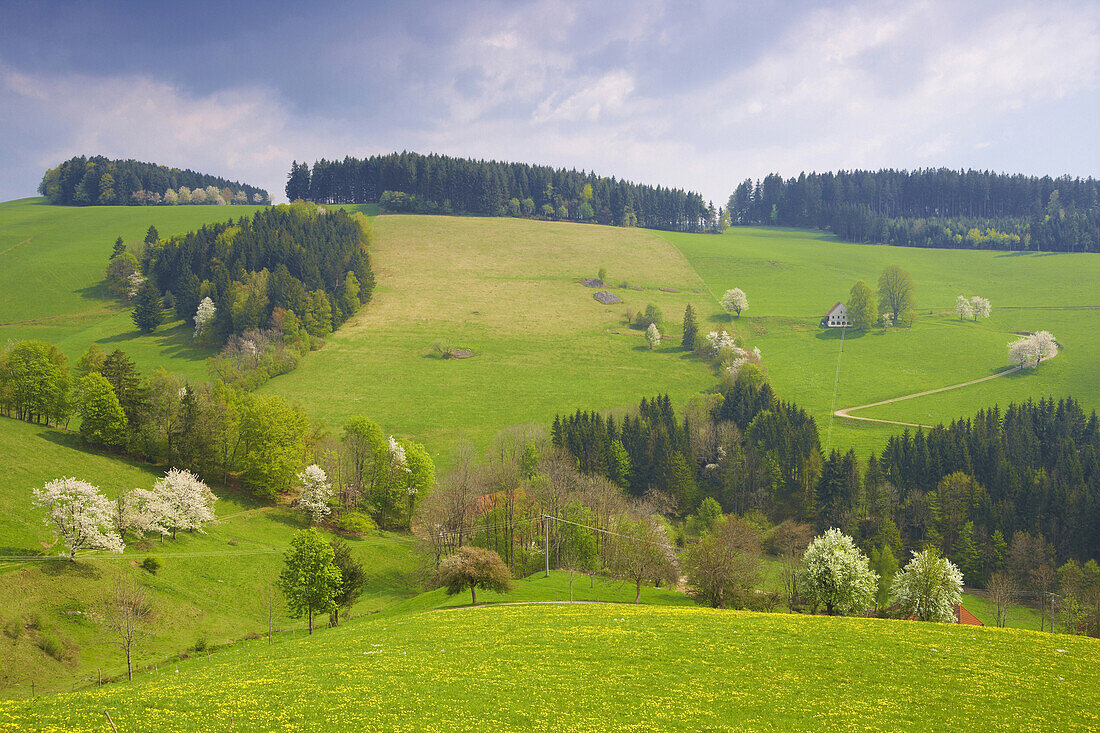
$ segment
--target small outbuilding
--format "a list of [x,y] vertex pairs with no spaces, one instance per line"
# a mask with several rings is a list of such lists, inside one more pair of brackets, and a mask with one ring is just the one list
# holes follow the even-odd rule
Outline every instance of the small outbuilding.
[[823,317],[820,322],[820,326],[824,328],[850,327],[851,324],[846,307],[843,303],[837,302]]

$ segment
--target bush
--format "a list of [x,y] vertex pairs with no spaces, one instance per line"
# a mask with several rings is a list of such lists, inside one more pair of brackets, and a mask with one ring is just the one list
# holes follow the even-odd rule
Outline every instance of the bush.
[[202,636],[197,639],[192,648],[192,652],[200,653],[206,650],[208,645],[205,636]]
[[333,522],[334,526],[342,532],[350,534],[364,534],[376,530],[377,526],[373,519],[368,515],[364,513],[356,511],[352,511],[340,515]]
[[143,560],[140,567],[148,573],[155,575],[162,565],[155,557],[148,557]]
[[53,634],[47,633],[40,636],[37,641],[38,647],[49,656],[59,661],[63,660],[65,650],[63,645],[59,639]]
[[17,618],[13,618],[6,623],[4,629],[4,633],[14,641],[19,639],[24,631],[24,626],[22,621]]

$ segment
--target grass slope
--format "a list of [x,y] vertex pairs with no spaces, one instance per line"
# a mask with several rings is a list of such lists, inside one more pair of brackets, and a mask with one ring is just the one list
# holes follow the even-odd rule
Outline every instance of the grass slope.
[[[679,403],[715,382],[706,365],[679,349],[679,326],[686,303],[709,308],[703,282],[674,247],[648,231],[511,219],[410,216],[384,216],[373,220],[376,242],[371,258],[379,283],[372,303],[333,335],[323,350],[310,355],[295,372],[272,381],[261,390],[308,401],[310,411],[336,427],[352,414],[368,414],[388,430],[422,440],[439,459],[462,433],[484,447],[492,433],[511,424],[537,422],[548,426],[555,413],[578,409],[605,409],[635,404],[641,396],[667,391]],[[623,312],[643,310],[651,301],[663,309],[672,337],[653,354],[645,345],[643,333],[623,326]],[[609,280],[645,287],[644,291],[610,288],[625,301],[622,305],[601,306],[577,280],[594,275],[600,266],[607,267]],[[427,357],[428,348],[439,338],[473,350],[473,359],[441,360]]]
[[120,235],[131,246],[141,242],[149,226],[155,224],[161,237],[190,231],[210,222],[250,215],[262,207],[249,206],[103,207],[67,207],[47,205],[41,197],[0,203],[0,341],[36,338],[58,345],[74,361],[93,341],[108,351],[118,347],[130,354],[144,372],[158,366],[199,379],[207,377],[204,361],[213,351],[191,347],[190,340],[193,324],[178,322],[161,327],[153,336],[140,336],[131,319],[130,308],[107,296],[102,276],[116,238]]
[[1097,640],[1020,631],[859,619],[797,616],[661,606],[570,604],[490,607],[380,618],[305,638],[182,662],[137,682],[27,701],[0,701],[0,726],[54,731],[103,730],[105,709],[120,729],[314,729],[320,727],[381,730],[690,730],[713,729],[788,730],[888,729],[893,730],[1091,730],[1100,724],[1100,670]]
[[[834,404],[838,408],[865,404],[978,378],[1004,370],[1007,365],[1007,345],[1017,331],[1051,330],[1065,347],[1060,357],[1038,369],[954,391],[862,411],[860,415],[928,424],[969,416],[983,407],[1051,395],[1077,397],[1089,409],[1100,407],[1100,342],[1094,335],[1100,324],[1100,301],[1095,288],[1100,279],[1100,258],[1087,254],[1033,254],[919,249],[842,243],[827,234],[794,229],[733,227],[723,236],[661,233],[681,250],[716,296],[734,286],[746,291],[751,306],[734,325],[750,344],[760,347],[777,394],[812,411],[821,429],[823,445],[866,452],[880,449],[885,438],[903,428],[830,419],[834,403],[833,388],[840,356],[839,382]],[[860,278],[875,290],[881,269],[895,263],[912,274],[918,318],[912,331],[876,329],[864,335],[847,334],[840,355],[840,329],[825,331],[817,327],[821,316],[834,302],[847,300],[850,287]],[[993,302],[993,318],[976,323],[961,321],[953,311],[956,295],[982,294]]]
[[[176,540],[129,546],[124,554],[89,553],[74,564],[62,559],[13,560],[0,557],[0,622],[24,624],[40,616],[48,631],[27,630],[17,640],[0,636],[0,695],[19,695],[29,690],[32,679],[40,691],[87,683],[101,666],[106,674],[118,675],[125,665],[117,650],[88,616],[119,573],[133,576],[149,589],[155,612],[152,637],[141,643],[135,665],[151,664],[189,648],[200,638],[216,645],[266,628],[266,614],[257,601],[256,590],[261,582],[276,577],[282,566],[282,555],[293,533],[304,526],[301,514],[288,508],[257,506],[233,492],[218,489],[217,518],[205,534],[180,534]],[[0,552],[7,556],[57,552],[53,535],[41,521],[42,511],[30,505],[30,490],[55,477],[73,475],[97,483],[109,497],[121,488],[150,487],[158,470],[84,451],[74,435],[0,418],[0,443],[4,450],[0,478]],[[416,594],[414,577],[417,566],[411,537],[389,533],[376,533],[348,542],[367,567],[368,583],[354,613],[371,612]],[[66,649],[62,662],[50,657],[36,644],[45,635],[57,637]],[[146,556],[157,557],[163,565],[155,577],[135,567]],[[304,625],[280,618],[277,626],[285,629]]]

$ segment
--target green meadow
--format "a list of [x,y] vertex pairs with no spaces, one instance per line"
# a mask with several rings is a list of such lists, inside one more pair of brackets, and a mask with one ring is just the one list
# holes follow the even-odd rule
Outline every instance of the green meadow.
[[[721,236],[661,233],[681,250],[717,298],[728,288],[739,287],[747,293],[750,307],[732,323],[747,344],[760,347],[773,386],[780,397],[809,409],[817,418],[824,445],[867,452],[880,449],[886,437],[904,428],[831,418],[832,409],[862,405],[984,377],[1007,369],[1007,344],[1020,332],[1044,329],[1053,332],[1063,347],[1060,356],[1038,368],[973,386],[854,413],[863,416],[926,424],[970,416],[983,407],[1047,396],[1075,396],[1089,410],[1100,406],[1100,341],[1094,335],[1100,324],[1100,260],[1088,254],[1037,254],[963,250],[950,251],[841,243],[828,234],[795,229],[734,227]],[[834,302],[847,300],[849,288],[860,278],[876,291],[879,273],[888,265],[897,265],[911,273],[918,316],[912,329],[874,329],[862,335],[831,330],[820,329],[817,322]],[[985,295],[993,304],[993,318],[975,322],[961,320],[953,311],[956,295]],[[714,322],[721,325],[726,317],[717,315]]]
[[128,353],[143,371],[159,366],[195,379],[206,378],[205,360],[214,351],[191,346],[193,325],[179,321],[163,326],[152,336],[141,336],[131,320],[129,307],[108,296],[102,278],[116,238],[121,236],[131,249],[139,247],[150,225],[155,226],[162,237],[186,232],[212,222],[250,215],[260,208],[255,206],[69,207],[47,205],[40,197],[0,203],[0,341],[34,338],[58,345],[74,361],[94,342],[107,352],[119,347]]
[[[496,431],[513,424],[538,423],[548,427],[556,413],[630,406],[646,395],[667,391],[680,404],[716,382],[709,364],[679,349],[680,323],[687,302],[705,313],[716,308],[695,271],[672,245],[648,231],[512,219],[409,216],[382,216],[373,220],[375,241],[371,259],[379,283],[371,303],[329,338],[323,349],[308,356],[295,372],[275,379],[260,390],[305,402],[307,410],[337,428],[353,414],[368,414],[388,431],[424,442],[436,459],[447,461],[450,447],[463,435],[484,448]],[[660,306],[668,323],[668,339],[655,351],[648,350],[642,332],[625,326],[624,312],[644,310],[649,302]],[[620,305],[601,305],[579,280],[593,276],[605,266],[612,292],[624,299]],[[428,351],[439,339],[473,351],[471,359],[434,359]],[[643,290],[617,287],[622,281]]]
[[[139,644],[134,666],[158,663],[203,641],[214,647],[266,628],[266,612],[258,600],[257,587],[277,577],[283,563],[282,556],[294,532],[306,526],[302,514],[287,507],[258,505],[234,491],[215,487],[217,520],[202,534],[179,533],[177,539],[131,544],[123,554],[82,553],[76,563],[49,555],[61,551],[52,532],[42,522],[42,511],[31,504],[31,490],[58,476],[75,476],[97,484],[111,498],[121,489],[150,488],[158,473],[158,469],[86,451],[74,434],[0,418],[0,444],[3,448],[3,470],[0,480],[0,623],[26,628],[16,637],[0,635],[0,686],[6,695],[29,694],[32,679],[40,691],[67,689],[96,679],[97,668],[110,677],[125,673],[125,660],[91,616],[119,573],[137,577],[148,588],[155,611],[154,634]],[[373,612],[414,595],[419,590],[414,576],[419,565],[411,536],[375,532],[346,540],[367,568],[369,582],[353,614]],[[45,637],[55,639],[63,650],[58,660],[38,648]],[[154,576],[136,566],[147,557],[157,558],[162,566]],[[278,628],[300,630],[304,623],[279,617]]]
[[385,616],[303,638],[164,665],[134,681],[62,695],[0,702],[0,726],[55,731],[104,730],[107,713],[119,730],[314,729],[339,721],[342,728],[403,731],[492,730],[1093,730],[1100,722],[1100,671],[1097,640],[1021,631],[868,619],[767,614],[660,605],[604,604],[533,605],[485,607]]

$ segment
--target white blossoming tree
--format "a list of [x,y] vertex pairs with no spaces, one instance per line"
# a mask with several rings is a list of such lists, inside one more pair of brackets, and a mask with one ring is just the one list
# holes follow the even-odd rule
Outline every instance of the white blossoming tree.
[[199,304],[194,317],[195,326],[194,339],[200,339],[205,335],[212,324],[216,313],[216,307],[211,298],[207,296]]
[[963,295],[957,296],[955,310],[962,319],[970,319],[974,317],[974,310],[969,298]]
[[33,490],[35,505],[46,509],[48,515],[43,519],[46,525],[52,527],[65,543],[69,551],[69,559],[74,561],[76,552],[83,549],[99,549],[122,553],[124,546],[123,540],[114,528],[114,508],[111,501],[99,491],[98,487],[84,481],[71,477],[47,482],[42,489]]
[[296,476],[302,487],[298,502],[299,507],[309,515],[311,522],[316,523],[331,513],[329,501],[334,494],[334,490],[324,470],[316,464],[312,464]]
[[724,330],[719,330],[707,334],[705,338],[707,346],[707,352],[709,356],[716,357],[730,356],[731,357],[744,356],[744,352],[741,348],[737,346],[732,336]]
[[216,498],[207,485],[188,470],[170,469],[164,477],[155,481],[152,492],[158,497],[165,512],[164,523],[174,539],[178,530],[196,530],[202,532],[202,525],[214,519],[214,506]]
[[728,312],[735,312],[738,318],[742,311],[748,307],[748,302],[745,294],[740,288],[733,288],[726,291],[720,301],[721,307]]
[[1051,358],[1057,354],[1058,348],[1055,337],[1049,331],[1040,331],[1032,335],[1023,337],[1008,344],[1010,362],[1018,364],[1022,367],[1033,368],[1037,367],[1041,360]]
[[976,295],[968,298],[967,296],[959,295],[956,301],[955,311],[959,314],[961,318],[977,320],[979,318],[988,318],[991,314],[991,305],[989,300],[981,296]]
[[934,548],[914,553],[909,563],[894,576],[890,592],[891,603],[897,606],[907,615],[922,621],[949,623],[955,622],[955,608],[961,601],[963,578],[958,568],[949,559],[942,557]]
[[645,336],[651,350],[655,349],[661,344],[661,334],[655,323],[651,323],[646,332]]
[[142,535],[149,534],[157,534],[162,537],[166,536],[172,532],[169,519],[172,510],[165,497],[153,491],[142,489],[135,489],[124,496],[121,518],[121,531],[132,530]]
[[825,606],[827,613],[861,611],[873,606],[879,576],[870,569],[868,558],[857,548],[853,540],[838,529],[832,528],[813,540],[805,552],[803,559],[803,567],[799,574],[798,585],[801,595],[815,608],[820,605]]

